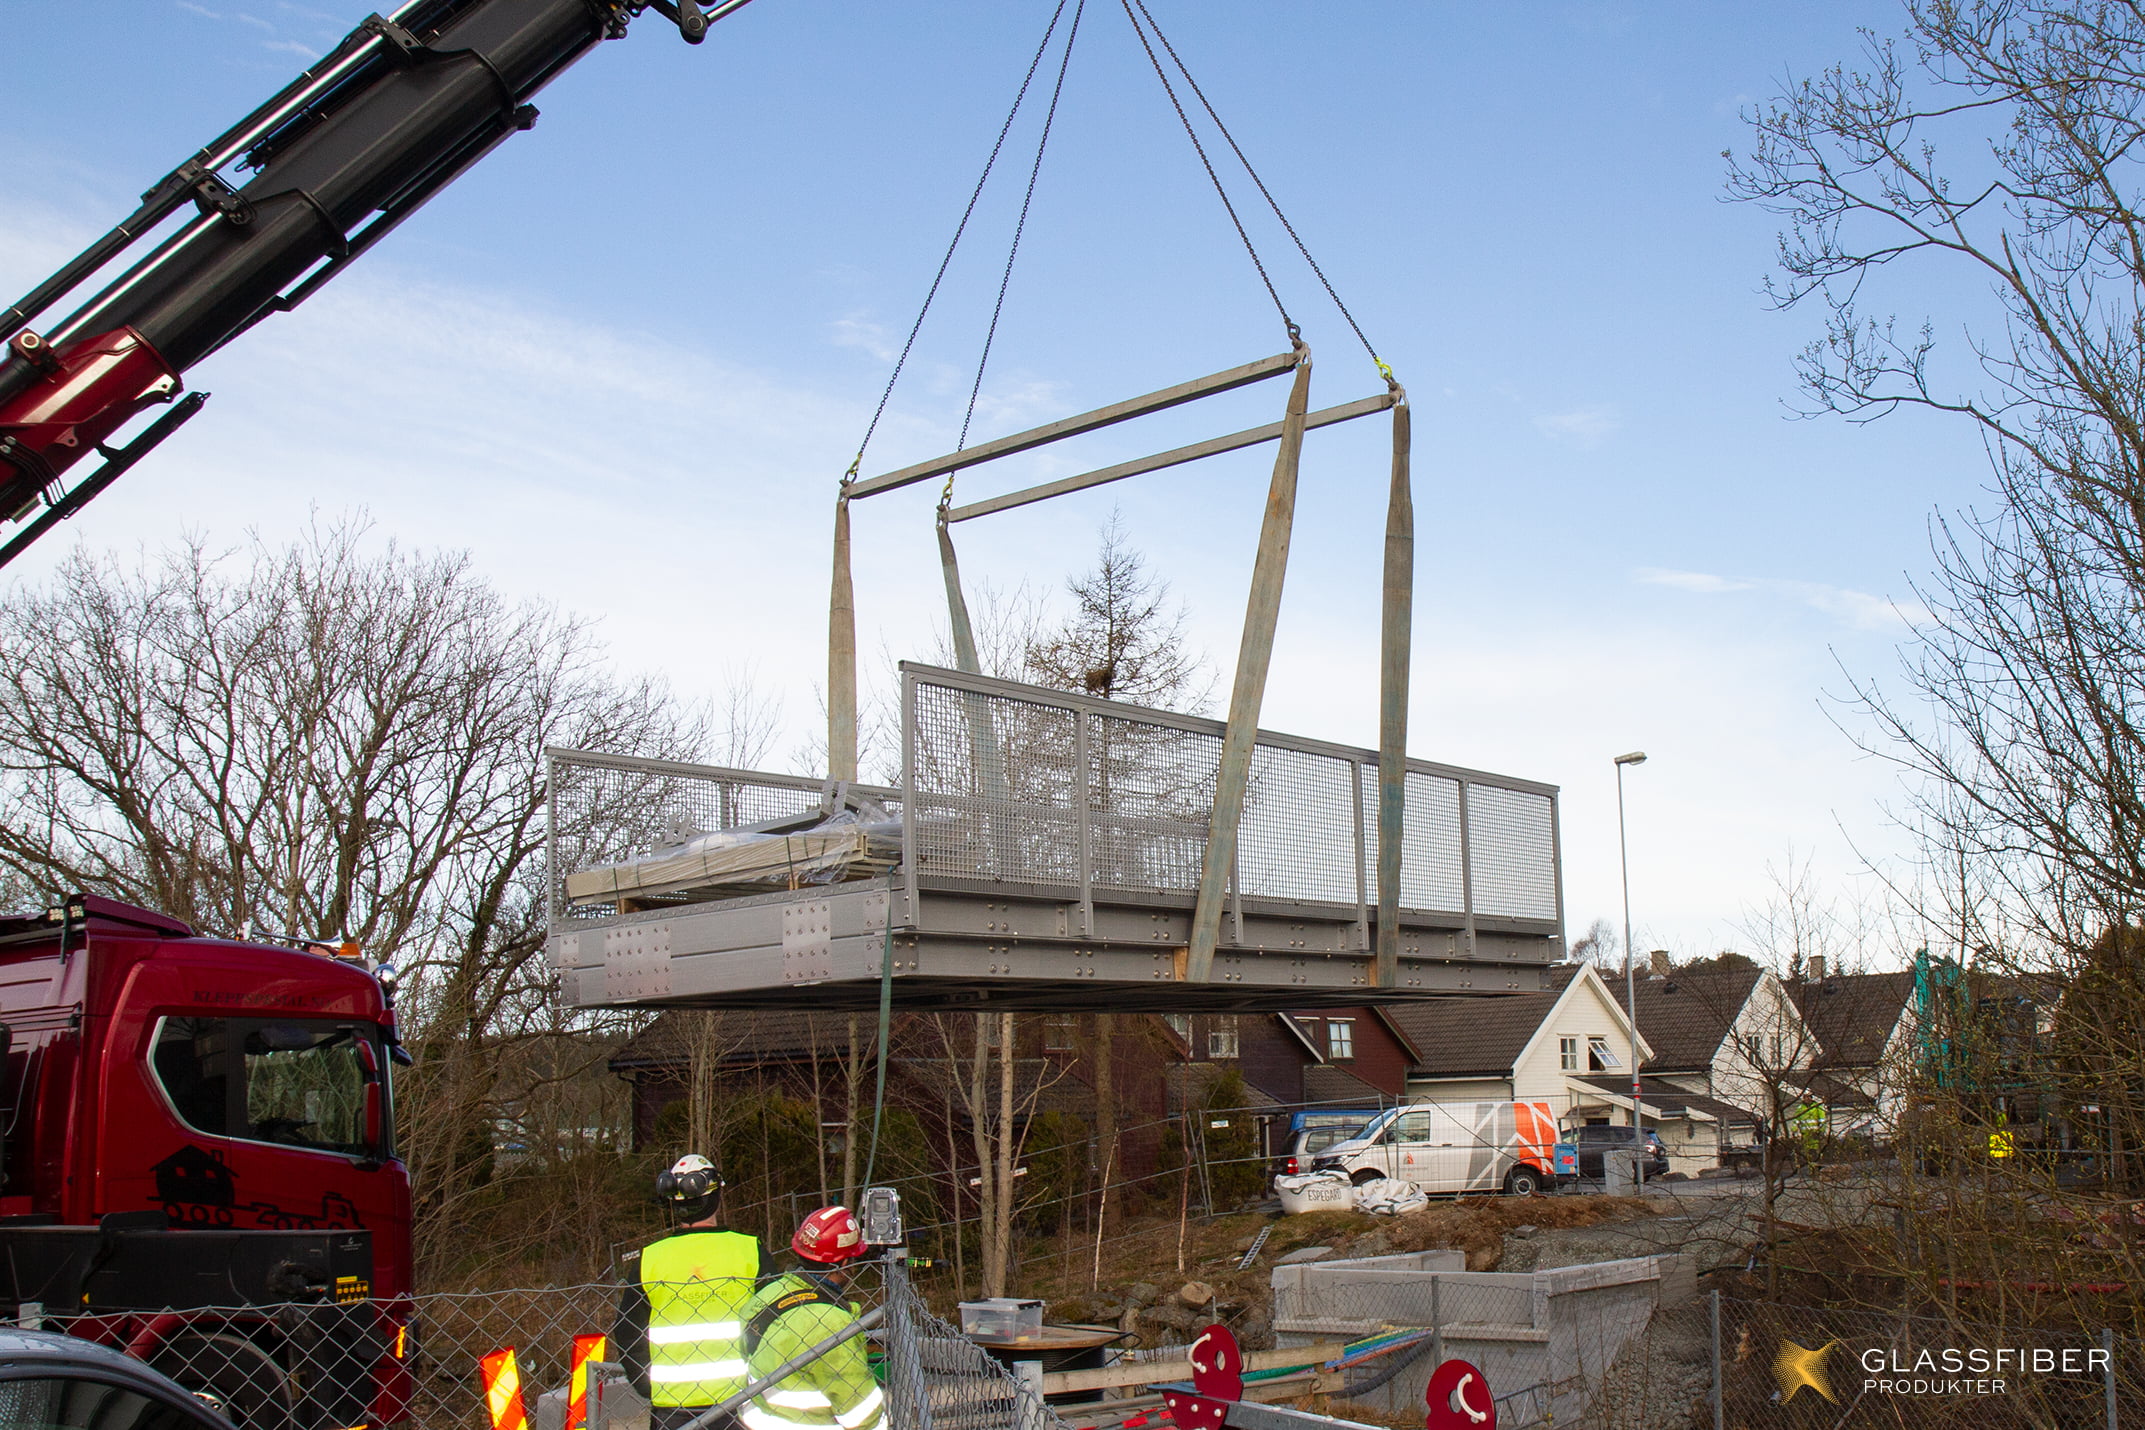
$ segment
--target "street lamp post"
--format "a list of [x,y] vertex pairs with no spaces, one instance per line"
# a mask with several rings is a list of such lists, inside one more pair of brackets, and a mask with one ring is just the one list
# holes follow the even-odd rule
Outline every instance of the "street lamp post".
[[1624,940],[1628,1027],[1630,1047],[1634,1177],[1642,1186],[1644,1178],[1643,1137],[1640,1114],[1642,1093],[1638,1033],[1635,1006],[1635,985],[1628,871],[1628,850],[1625,826],[1624,773],[1626,767],[1644,763],[1648,757],[1642,750],[1613,757],[1617,779],[1620,860],[1624,914]]

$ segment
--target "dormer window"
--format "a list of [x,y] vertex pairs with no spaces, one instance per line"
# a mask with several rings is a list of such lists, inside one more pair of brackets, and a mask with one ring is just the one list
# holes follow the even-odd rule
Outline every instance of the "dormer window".
[[1354,1059],[1353,1036],[1353,1019],[1328,1019],[1326,1024],[1327,1034],[1327,1055],[1330,1061],[1350,1061]]
[[1240,1054],[1240,1039],[1237,1015],[1224,1015],[1216,1018],[1208,1033],[1208,1055],[1210,1059],[1221,1060],[1237,1059]]

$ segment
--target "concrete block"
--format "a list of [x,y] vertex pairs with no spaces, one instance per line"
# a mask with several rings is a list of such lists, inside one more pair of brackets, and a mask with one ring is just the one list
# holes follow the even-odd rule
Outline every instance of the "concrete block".
[[1656,1306],[1665,1309],[1683,1305],[1697,1295],[1697,1271],[1695,1258],[1687,1252],[1658,1255],[1655,1259],[1661,1268],[1656,1297]]

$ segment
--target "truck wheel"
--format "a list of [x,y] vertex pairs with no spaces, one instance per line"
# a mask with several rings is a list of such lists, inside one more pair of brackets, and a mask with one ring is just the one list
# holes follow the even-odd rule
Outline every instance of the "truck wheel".
[[1539,1194],[1542,1189],[1542,1176],[1536,1169],[1526,1166],[1517,1166],[1506,1177],[1505,1190],[1509,1195],[1529,1197]]
[[261,1345],[236,1333],[186,1332],[170,1338],[151,1361],[151,1365],[189,1391],[213,1403],[242,1430],[293,1430],[294,1393],[289,1376]]
[[1351,1184],[1359,1187],[1383,1178],[1385,1174],[1371,1168],[1359,1168],[1351,1174]]

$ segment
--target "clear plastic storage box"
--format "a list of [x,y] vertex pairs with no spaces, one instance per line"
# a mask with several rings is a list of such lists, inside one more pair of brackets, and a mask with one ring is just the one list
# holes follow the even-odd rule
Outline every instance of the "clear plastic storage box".
[[1041,1332],[1043,1304],[1040,1300],[1004,1297],[959,1303],[963,1335],[999,1340],[1015,1341],[1037,1338]]

